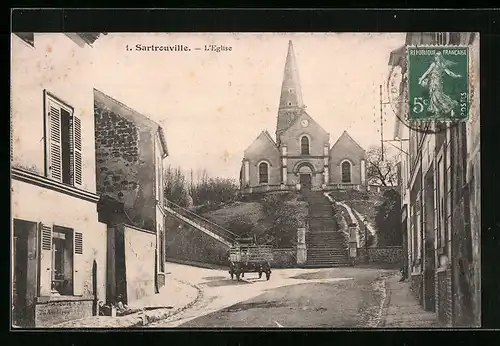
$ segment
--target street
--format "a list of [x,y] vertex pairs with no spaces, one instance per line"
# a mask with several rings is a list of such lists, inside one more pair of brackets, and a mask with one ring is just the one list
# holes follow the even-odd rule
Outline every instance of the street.
[[186,328],[219,327],[314,328],[322,328],[378,327],[380,321],[383,304],[386,296],[384,278],[394,274],[394,270],[366,268],[290,269],[274,269],[268,282],[265,278],[259,279],[257,273],[247,273],[243,281],[231,280],[227,270],[219,269],[205,269],[184,265],[168,263],[168,270],[172,278],[193,284],[200,289],[200,296],[192,307],[167,319],[147,326],[153,328],[176,327]]

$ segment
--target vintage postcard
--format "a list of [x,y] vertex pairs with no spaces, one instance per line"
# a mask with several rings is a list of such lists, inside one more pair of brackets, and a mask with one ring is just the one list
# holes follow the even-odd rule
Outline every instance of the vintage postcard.
[[17,32],[11,33],[11,325],[15,328],[413,328],[480,327],[481,316],[481,195],[479,103],[479,33],[467,32],[355,33],[61,33]]

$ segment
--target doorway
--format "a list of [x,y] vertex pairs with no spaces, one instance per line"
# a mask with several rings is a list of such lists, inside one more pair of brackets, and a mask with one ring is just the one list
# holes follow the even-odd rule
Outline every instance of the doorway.
[[37,291],[37,227],[36,223],[29,222],[15,219],[13,223],[12,264],[13,275],[12,276],[12,322],[14,326],[21,327],[33,327],[35,318],[35,310]]
[[310,190],[312,185],[312,178],[311,174],[300,174],[300,181],[301,187],[303,187],[305,189]]
[[93,316],[97,316],[99,314],[98,309],[98,297],[97,286],[98,288],[97,281],[97,263],[94,259],[92,269],[92,283],[93,299],[93,303],[92,310]]
[[434,183],[433,168],[432,165],[425,177],[424,198],[424,230],[425,234],[424,253],[425,258],[424,277],[424,310],[435,312],[435,273],[436,275],[435,267],[436,267],[434,243],[434,233],[435,229],[434,216]]

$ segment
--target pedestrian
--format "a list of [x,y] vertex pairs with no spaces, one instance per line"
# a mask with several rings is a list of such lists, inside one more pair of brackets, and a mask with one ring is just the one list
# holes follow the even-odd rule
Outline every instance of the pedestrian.
[[408,277],[408,269],[406,263],[405,256],[402,256],[402,266],[400,271],[401,273],[401,279],[398,281],[402,282],[405,281]]

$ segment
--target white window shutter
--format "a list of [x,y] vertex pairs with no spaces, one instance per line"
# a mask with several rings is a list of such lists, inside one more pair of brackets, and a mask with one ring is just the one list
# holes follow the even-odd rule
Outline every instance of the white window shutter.
[[39,296],[49,296],[51,292],[52,276],[52,227],[41,223],[39,224],[40,240],[40,281],[39,283],[40,287]]
[[73,177],[74,185],[79,186],[83,185],[82,184],[82,138],[81,123],[81,119],[73,115],[73,144],[74,156],[72,161],[74,166],[73,170],[74,174]]
[[61,113],[60,106],[55,103],[48,98],[46,98],[46,111],[47,115],[46,122],[47,125],[45,137],[46,135],[47,168],[48,176],[53,179],[60,181],[62,181],[62,159],[61,136]]
[[74,232],[74,250],[73,267],[74,271],[73,284],[73,294],[76,296],[80,296],[83,294],[84,282],[84,275],[83,246],[83,234],[79,232]]

